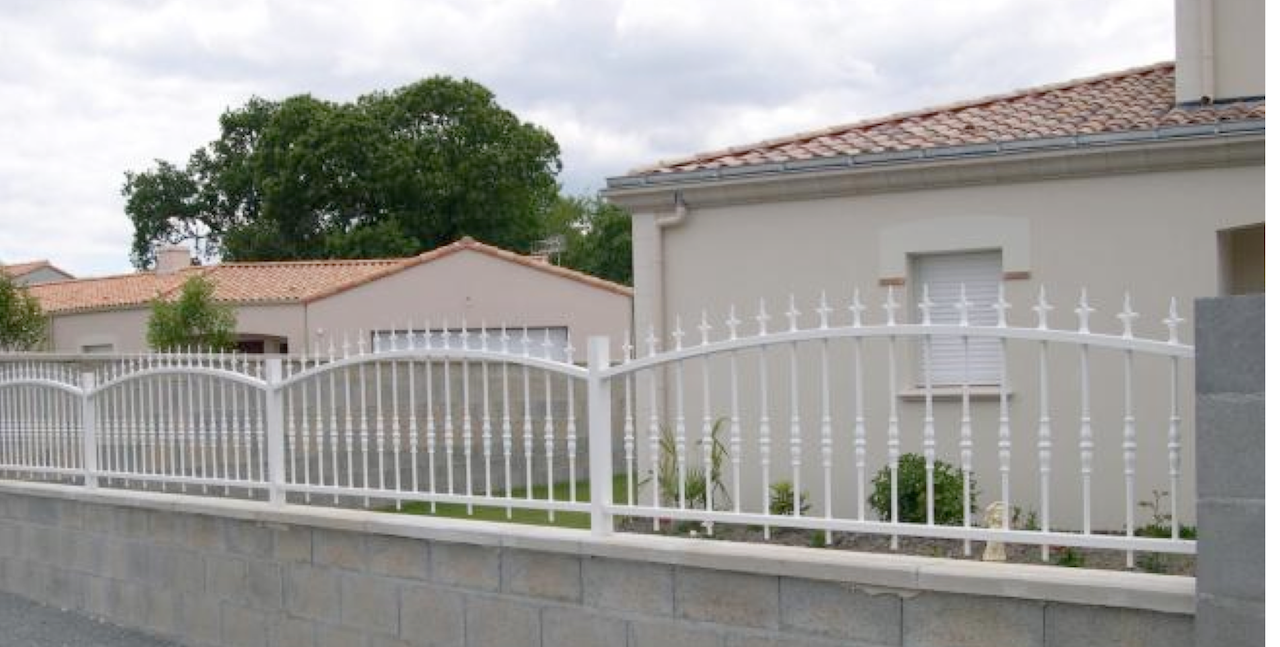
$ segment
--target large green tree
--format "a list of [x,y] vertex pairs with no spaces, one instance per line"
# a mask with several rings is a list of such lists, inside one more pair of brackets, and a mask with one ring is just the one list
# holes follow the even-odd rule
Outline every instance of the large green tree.
[[153,169],[127,173],[122,191],[134,230],[131,260],[139,269],[152,266],[155,243],[190,243],[205,260],[216,256],[228,260],[274,260],[405,255],[433,248],[465,235],[524,252],[545,230],[545,218],[557,199],[556,177],[561,167],[558,146],[551,134],[502,108],[489,90],[473,81],[434,77],[388,92],[374,92],[347,103],[328,102],[305,95],[274,101],[256,98],[221,115],[221,137],[194,151],[184,166],[158,160]]
[[21,351],[35,350],[45,339],[45,318],[38,300],[22,287],[17,285],[9,275],[0,270],[0,350]]
[[632,254],[630,217],[625,210],[595,197],[561,197],[548,214],[544,236],[548,238],[559,237],[563,242],[562,251],[557,255],[556,263],[616,282],[630,285],[632,281]]
[[152,302],[152,313],[148,321],[147,340],[150,347],[160,351],[176,351],[189,349],[222,350],[231,350],[235,348],[236,334],[236,318],[234,310],[230,306],[214,302],[215,285],[207,279],[198,275],[184,281],[177,299],[170,301],[157,299]]

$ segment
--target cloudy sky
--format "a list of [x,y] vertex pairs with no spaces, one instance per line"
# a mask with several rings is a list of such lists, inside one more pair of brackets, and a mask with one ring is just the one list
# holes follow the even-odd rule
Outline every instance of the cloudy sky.
[[78,276],[127,271],[131,229],[120,194],[125,170],[147,170],[156,158],[182,163],[193,149],[217,137],[217,115],[255,95],[276,99],[303,92],[338,101],[438,74],[472,78],[493,90],[504,107],[549,129],[562,145],[565,189],[578,193],[598,191],[605,178],[654,161],[882,114],[1172,59],[1174,0],[748,0],[715,2],[692,0],[220,0],[213,2],[146,0],[5,0],[0,3],[0,262],[47,258]]

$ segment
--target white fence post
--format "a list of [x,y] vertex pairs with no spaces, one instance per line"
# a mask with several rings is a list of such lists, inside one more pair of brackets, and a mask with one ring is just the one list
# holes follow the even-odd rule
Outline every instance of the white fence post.
[[284,487],[285,482],[284,414],[282,389],[279,385],[282,378],[282,360],[278,358],[266,359],[266,385],[265,389],[268,466],[269,500],[272,504],[284,504],[286,499]]
[[613,519],[605,507],[613,505],[612,430],[610,380],[601,377],[600,373],[609,368],[609,337],[598,336],[588,339],[588,370],[587,387],[590,453],[591,511],[591,526],[593,535],[598,537],[610,535],[613,531]]
[[84,472],[84,485],[88,488],[98,488],[98,463],[96,431],[97,422],[95,409],[93,392],[96,386],[96,377],[94,373],[86,371],[81,374],[80,386],[82,390],[81,401],[82,446],[82,468]]

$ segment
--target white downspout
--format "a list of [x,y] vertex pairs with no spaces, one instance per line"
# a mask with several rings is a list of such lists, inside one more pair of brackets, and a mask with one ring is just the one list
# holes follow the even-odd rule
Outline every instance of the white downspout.
[[1200,56],[1200,74],[1201,86],[1200,90],[1201,101],[1205,103],[1212,103],[1216,94],[1216,84],[1214,70],[1215,61],[1214,50],[1214,41],[1213,0],[1199,0]]

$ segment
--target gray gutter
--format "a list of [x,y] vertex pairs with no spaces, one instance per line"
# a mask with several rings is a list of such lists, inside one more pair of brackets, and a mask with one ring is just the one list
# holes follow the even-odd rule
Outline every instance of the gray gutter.
[[1150,143],[1200,138],[1244,136],[1265,133],[1265,119],[1162,127],[1154,129],[1124,131],[941,147],[826,157],[812,159],[676,172],[614,177],[606,179],[606,190],[680,185],[750,177],[772,177],[838,169],[903,165],[926,160],[964,159],[1016,154],[1034,151],[1081,149],[1136,143]]

